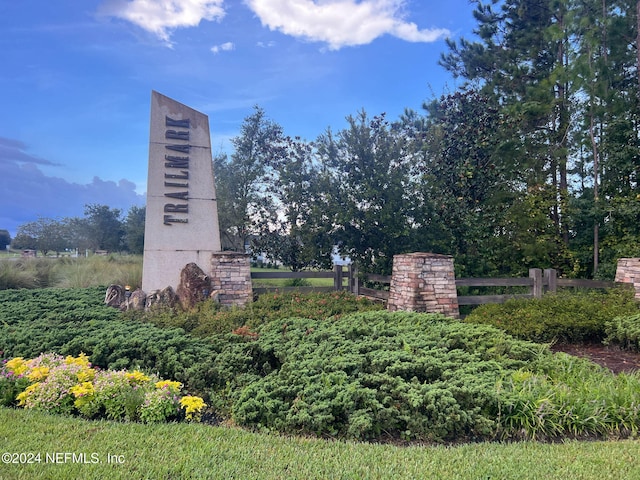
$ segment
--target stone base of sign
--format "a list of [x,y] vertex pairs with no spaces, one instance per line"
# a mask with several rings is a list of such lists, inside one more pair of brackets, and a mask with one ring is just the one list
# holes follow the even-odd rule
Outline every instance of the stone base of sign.
[[453,257],[449,256],[429,253],[411,253],[394,256],[392,276],[389,299],[387,309],[393,311],[401,310],[417,312],[440,313],[453,318],[459,318],[459,310],[455,280]]
[[615,282],[626,283],[633,285],[635,292],[635,296],[636,300],[640,300],[640,258],[622,258],[618,259]]
[[217,295],[218,300],[221,305],[230,306],[242,306],[251,302],[253,298],[250,267],[250,255],[236,252],[218,252],[211,255],[211,282],[213,293]]

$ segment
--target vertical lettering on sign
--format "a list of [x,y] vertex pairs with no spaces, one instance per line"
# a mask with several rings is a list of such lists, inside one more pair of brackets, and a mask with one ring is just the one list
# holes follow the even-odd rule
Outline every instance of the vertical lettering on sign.
[[[165,203],[164,208],[163,224],[169,226],[188,223],[189,182],[189,156],[178,156],[167,153],[164,157],[164,177],[165,197],[180,200],[188,203]],[[165,126],[170,128],[165,129],[165,138],[187,143],[174,143],[165,145],[165,149],[170,152],[177,152],[188,155],[190,151],[190,119],[175,119],[165,116]],[[178,169],[179,173],[167,169]],[[179,189],[182,191],[176,191],[172,189]]]

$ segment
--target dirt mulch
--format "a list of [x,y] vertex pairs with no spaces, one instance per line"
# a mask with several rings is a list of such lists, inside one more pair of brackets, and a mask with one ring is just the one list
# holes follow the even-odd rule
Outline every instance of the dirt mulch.
[[616,347],[611,347],[600,344],[587,344],[583,345],[565,344],[555,344],[550,349],[555,352],[562,352],[581,357],[585,357],[609,369],[614,373],[627,372],[640,369],[640,353],[624,351]]

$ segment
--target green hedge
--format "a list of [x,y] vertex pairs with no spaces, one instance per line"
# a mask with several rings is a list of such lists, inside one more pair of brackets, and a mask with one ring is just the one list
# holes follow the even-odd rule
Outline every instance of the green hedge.
[[512,299],[503,304],[486,304],[475,309],[465,319],[465,323],[475,323],[492,325],[500,328],[518,338],[541,342],[555,341],[572,343],[577,342],[601,342],[605,337],[605,323],[618,316],[639,313],[638,303],[634,299],[633,290],[623,288],[605,291],[591,290],[587,292],[548,294],[539,299]]

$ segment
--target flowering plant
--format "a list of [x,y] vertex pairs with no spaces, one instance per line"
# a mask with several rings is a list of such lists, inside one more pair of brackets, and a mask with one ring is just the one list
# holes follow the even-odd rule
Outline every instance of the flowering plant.
[[104,417],[116,420],[143,421],[148,423],[165,421],[180,416],[182,406],[188,420],[199,420],[205,404],[203,398],[191,396],[180,397],[182,386],[180,382],[167,380],[135,370],[131,372],[123,370],[99,370],[92,367],[87,356],[83,354],[76,357],[47,353],[30,360],[19,357],[5,361],[0,369],[0,400],[4,406],[16,403],[25,408],[50,411],[57,413],[77,413],[88,418]]
[[193,396],[185,396],[180,399],[180,404],[185,410],[187,420],[199,421],[201,417],[202,411],[206,405],[201,397]]

